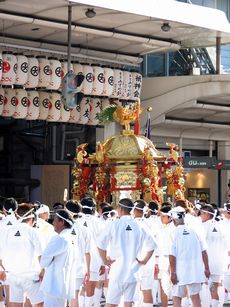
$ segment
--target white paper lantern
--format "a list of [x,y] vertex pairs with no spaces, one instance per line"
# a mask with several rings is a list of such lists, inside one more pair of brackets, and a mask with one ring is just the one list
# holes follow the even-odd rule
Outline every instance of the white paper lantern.
[[[61,62],[62,71],[61,74],[61,78],[64,78],[65,74],[66,75],[68,71],[68,61],[64,60],[59,61]],[[73,70],[73,65],[74,64],[70,63],[70,70],[74,71]]]
[[104,70],[104,76],[105,80],[103,88],[102,96],[111,96],[113,91],[114,79],[114,70],[110,68],[105,67]]
[[61,97],[60,93],[56,92],[52,92],[51,94],[50,92],[50,98],[49,111],[47,119],[47,121],[52,121],[54,122],[59,121],[61,114]]
[[49,86],[51,78],[50,71],[50,63],[48,59],[44,56],[39,56],[37,57],[39,64],[39,78],[38,87],[43,88],[45,88]]
[[34,90],[27,90],[28,100],[28,107],[26,119],[29,120],[37,120],[39,116],[40,109],[39,108],[39,95],[38,91]]
[[105,79],[104,74],[104,69],[102,67],[98,66],[92,66],[93,68],[93,87],[91,95],[101,96],[100,95],[102,94],[104,86]]
[[93,68],[89,65],[83,65],[83,71],[84,77],[85,77],[83,82],[81,91],[86,95],[90,95],[92,93],[93,87]]
[[15,111],[13,115],[13,117],[17,119],[24,118],[27,116],[28,104],[27,91],[22,88],[19,88],[15,89],[16,102]]
[[[85,73],[83,71],[83,65],[77,62],[74,62],[73,65],[73,70],[76,75],[81,74]],[[81,86],[78,87],[79,89],[80,92],[82,90],[83,82],[82,82]]]
[[114,69],[114,82],[112,95],[109,97],[116,98],[120,98],[122,97],[123,81],[123,71],[118,69]]
[[50,101],[49,92],[43,91],[39,91],[39,102],[40,100],[39,109],[39,115],[38,119],[42,120],[46,120],[48,116],[49,112]]
[[102,103],[100,98],[91,98],[90,101],[90,111],[88,124],[91,125],[97,125],[99,124],[99,120],[97,118],[97,113],[101,113],[100,112],[102,109]]
[[2,113],[3,112],[4,104],[4,88],[0,88],[0,117]]
[[136,100],[139,98],[140,98],[142,83],[142,75],[140,73],[134,72],[132,74],[132,91],[131,98],[129,99]]
[[2,78],[2,73],[3,63],[3,59],[2,52],[0,52],[0,81]]
[[16,54],[17,62],[17,66],[16,77],[15,84],[18,85],[25,85],[28,79],[28,58],[25,56],[21,54]]
[[104,98],[100,101],[102,101],[102,110],[108,106],[110,105],[110,101],[109,98]]
[[124,71],[123,74],[123,84],[122,95],[122,99],[130,99],[132,94],[132,73],[128,71]]
[[84,97],[81,102],[80,115],[79,122],[78,120],[79,124],[88,124],[90,111],[90,97]]
[[79,122],[80,114],[81,107],[79,106],[77,106],[77,107],[70,110],[70,114],[69,121],[71,123],[77,123]]
[[48,59],[50,63],[50,83],[47,88],[51,90],[58,90],[61,84],[61,79],[62,69],[61,62],[55,58],[48,58]]
[[3,65],[1,83],[3,85],[12,85],[14,84],[16,79],[17,63],[17,59],[15,55],[11,52],[3,52],[2,56],[3,58]]
[[60,115],[59,122],[68,122],[70,117],[70,109],[66,108],[63,104],[61,100],[61,106]]
[[28,79],[25,85],[26,88],[36,88],[38,86],[39,78],[39,66],[38,59],[33,56],[27,56],[28,62]]
[[6,117],[10,117],[13,116],[17,102],[15,94],[15,89],[9,88],[4,88],[4,105],[3,109],[2,116]]

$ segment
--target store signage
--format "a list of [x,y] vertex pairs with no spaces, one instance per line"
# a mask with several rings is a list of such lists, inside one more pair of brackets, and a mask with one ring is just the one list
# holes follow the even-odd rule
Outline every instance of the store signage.
[[183,166],[186,168],[209,168],[213,166],[214,163],[215,165],[216,160],[214,158],[210,157],[187,157],[189,158],[184,158],[183,162]]

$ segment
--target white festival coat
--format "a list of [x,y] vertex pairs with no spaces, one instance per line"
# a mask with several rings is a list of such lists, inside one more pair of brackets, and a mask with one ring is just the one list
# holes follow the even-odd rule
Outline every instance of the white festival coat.
[[41,285],[41,289],[44,293],[57,298],[69,299],[74,298],[75,294],[75,275],[74,248],[73,239],[71,233],[71,229],[64,229],[61,233],[53,237],[47,246],[42,255],[40,264],[42,268],[45,268],[45,274]]

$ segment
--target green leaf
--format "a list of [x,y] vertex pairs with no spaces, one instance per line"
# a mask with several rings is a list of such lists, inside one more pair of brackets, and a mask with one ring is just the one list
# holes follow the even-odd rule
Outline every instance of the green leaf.
[[112,122],[114,121],[113,116],[114,110],[115,112],[118,106],[114,105],[111,105],[106,107],[99,113],[97,113],[96,117],[99,121],[99,122],[104,124],[107,123]]

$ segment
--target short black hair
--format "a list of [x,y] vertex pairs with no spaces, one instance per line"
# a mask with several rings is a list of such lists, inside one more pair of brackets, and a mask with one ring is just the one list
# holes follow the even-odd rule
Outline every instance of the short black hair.
[[201,211],[203,210],[211,214],[212,216],[214,214],[215,210],[212,205],[208,204],[206,204],[202,206]]
[[59,202],[55,202],[53,205],[53,209],[56,210],[64,209],[64,204]]
[[82,212],[82,206],[78,201],[74,200],[68,200],[66,203],[66,209],[72,213],[72,214],[77,215],[78,215],[78,213]]
[[[84,214],[88,214],[93,215],[95,212],[96,203],[95,200],[91,197],[83,197],[85,198],[81,199],[82,211]],[[87,207],[89,208],[86,208]]]
[[148,205],[149,211],[150,211],[152,215],[156,215],[159,208],[159,204],[155,199],[154,201],[150,201]]
[[127,198],[122,198],[124,199],[119,200],[119,205],[125,212],[130,213],[134,205],[131,199]]
[[18,206],[18,205],[17,201],[13,198],[9,198],[5,199],[5,200],[3,204],[3,207],[5,211],[9,212],[10,210],[15,211],[16,211],[16,210]]
[[167,205],[165,205],[160,208],[160,212],[167,213],[172,209],[172,207]]
[[[74,222],[74,221],[71,215],[67,210],[63,209],[59,210],[56,213],[58,214],[57,216],[59,220],[64,222],[64,226],[67,228],[72,228],[72,226]],[[65,219],[60,218],[58,215],[60,215],[60,216],[64,218]]]
[[138,210],[139,208],[142,212],[145,206],[146,206],[146,202],[142,199],[139,199],[135,201],[134,204],[134,208]]

